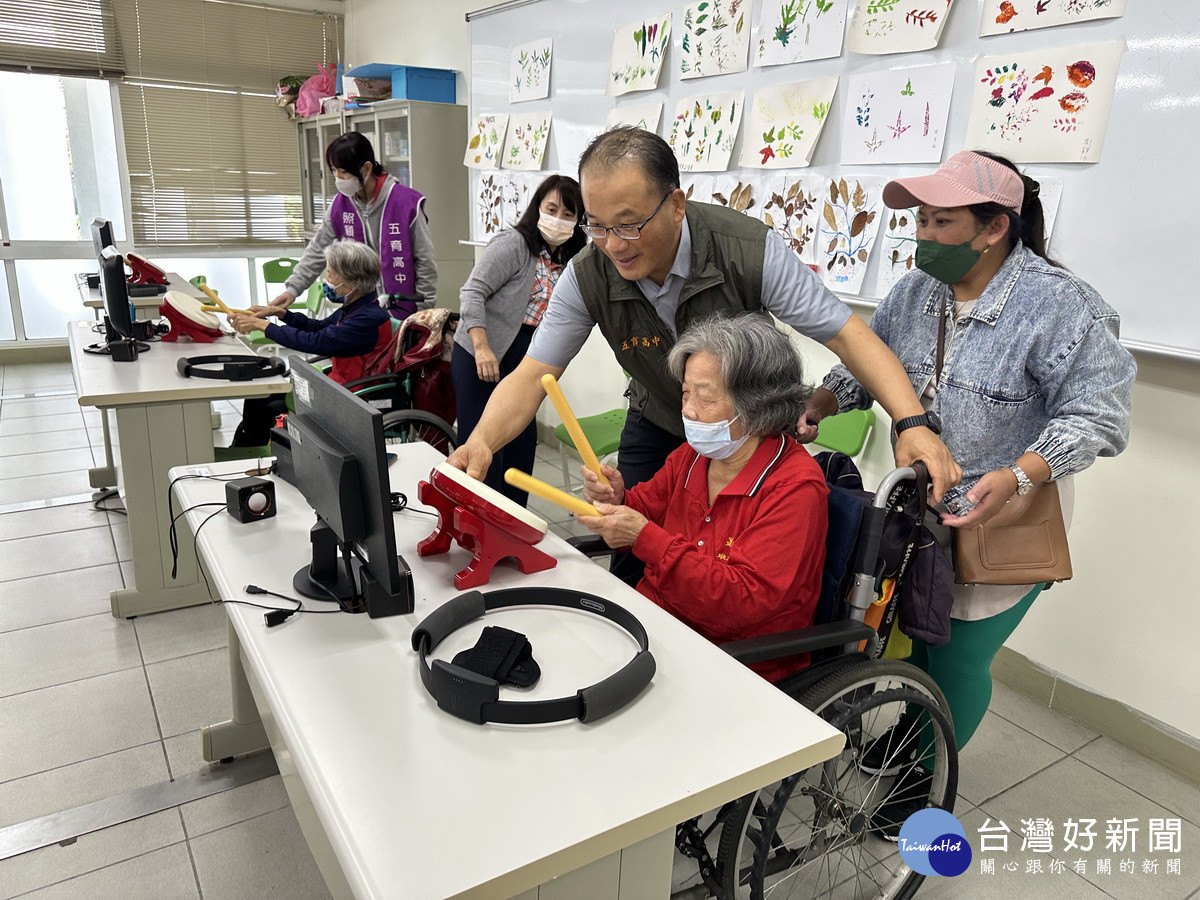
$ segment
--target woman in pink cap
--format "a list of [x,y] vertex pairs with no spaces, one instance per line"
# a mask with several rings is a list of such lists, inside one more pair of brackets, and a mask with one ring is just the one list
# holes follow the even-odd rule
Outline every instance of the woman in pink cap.
[[[1088,467],[1096,457],[1119,454],[1128,442],[1134,359],[1119,342],[1119,317],[1092,287],[1046,255],[1040,187],[1003,157],[965,150],[952,156],[934,174],[893,180],[883,190],[884,203],[892,209],[918,207],[916,268],[899,281],[877,309],[870,326],[901,360],[927,413],[895,423],[896,433],[918,424],[937,429],[964,473],[961,483],[946,492],[944,524],[959,528],[984,523],[1012,498],[1027,495],[1049,480],[1057,481],[1068,527],[1073,507],[1072,475]],[[960,750],[969,740],[985,714],[991,697],[990,663],[1045,585],[955,585],[950,642],[936,647],[914,638],[911,661],[929,673],[947,696]],[[903,723],[868,747],[860,764],[868,771],[899,776],[892,810],[884,808],[880,830],[894,838],[907,815],[925,805],[927,775],[920,762],[928,748],[917,723]],[[870,406],[873,400],[843,366],[836,366],[813,399],[821,415]]]

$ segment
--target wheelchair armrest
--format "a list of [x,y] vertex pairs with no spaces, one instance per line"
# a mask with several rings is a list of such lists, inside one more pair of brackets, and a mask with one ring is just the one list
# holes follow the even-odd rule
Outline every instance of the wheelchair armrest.
[[720,645],[721,649],[744,664],[765,661],[869,639],[876,632],[872,627],[863,623],[845,620],[774,634],[745,639]]
[[353,392],[359,388],[374,385],[385,385],[400,382],[403,377],[398,373],[388,372],[374,375],[365,376],[346,383],[344,386]]
[[597,535],[589,535],[568,538],[566,542],[589,558],[608,555],[614,552],[606,543],[603,538]]

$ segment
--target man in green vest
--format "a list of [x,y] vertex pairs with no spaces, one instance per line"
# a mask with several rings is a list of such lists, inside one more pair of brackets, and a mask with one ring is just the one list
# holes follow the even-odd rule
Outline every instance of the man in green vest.
[[[580,159],[579,173],[585,208],[584,231],[594,240],[564,269],[523,362],[498,385],[471,437],[449,457],[450,462],[477,478],[484,476],[494,451],[515,437],[532,420],[545,394],[540,379],[547,372],[559,378],[597,324],[630,379],[630,408],[619,451],[619,468],[627,488],[654,475],[670,452],[683,442],[681,387],[665,370],[666,353],[689,323],[722,312],[766,310],[801,333],[829,347],[900,426],[894,454],[899,466],[921,458],[929,466],[936,500],[962,475],[937,433],[937,422],[929,420],[900,362],[860,318],[825,288],[817,276],[764,223],[723,207],[688,201],[679,186],[678,164],[668,144],[654,133],[624,126],[606,131],[591,142]],[[797,427],[802,440],[815,437],[817,416],[810,411]]]

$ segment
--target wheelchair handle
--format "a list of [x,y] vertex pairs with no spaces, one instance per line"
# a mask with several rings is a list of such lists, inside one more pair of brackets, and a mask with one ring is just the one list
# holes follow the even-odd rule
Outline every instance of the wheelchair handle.
[[850,618],[855,621],[863,622],[866,611],[875,600],[877,591],[876,566],[887,506],[895,490],[906,482],[916,480],[918,476],[914,467],[900,467],[888,473],[882,480],[869,505],[863,512],[862,538],[853,563],[854,575],[850,598]]

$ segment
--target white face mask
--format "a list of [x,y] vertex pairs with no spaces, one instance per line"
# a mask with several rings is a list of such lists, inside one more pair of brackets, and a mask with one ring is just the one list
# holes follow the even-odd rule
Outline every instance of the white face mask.
[[335,177],[335,187],[338,192],[348,197],[351,197],[358,193],[363,187],[362,181],[358,177],[353,177],[344,179]]
[[538,226],[539,231],[550,247],[557,247],[569,239],[575,230],[576,221],[568,219],[562,219],[540,211]]
[[684,416],[682,419],[687,443],[700,455],[716,460],[725,460],[743,446],[750,435],[745,434],[739,439],[731,439],[730,426],[737,418],[710,423],[695,422]]

